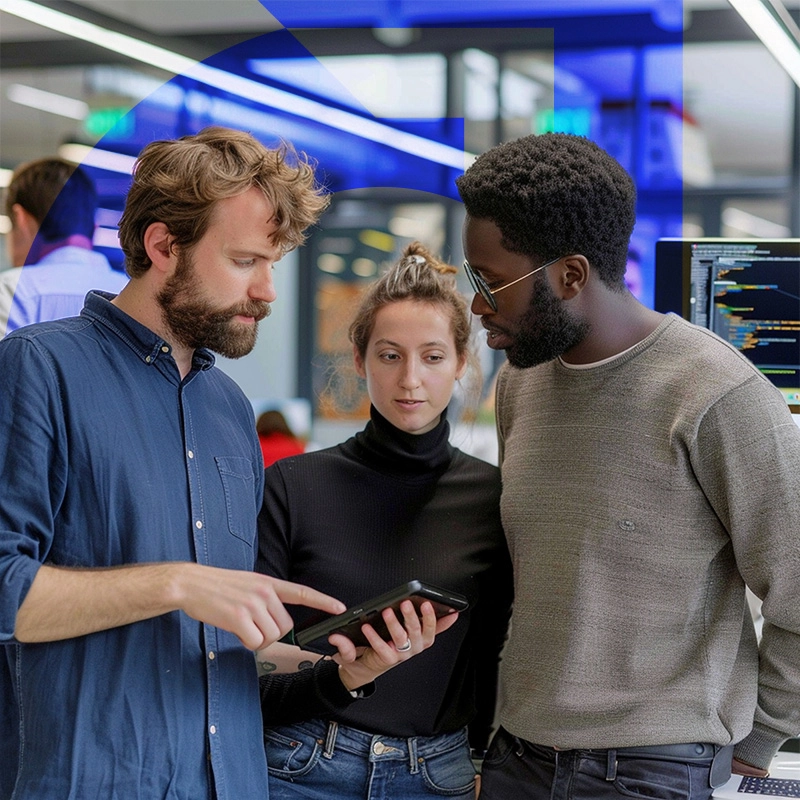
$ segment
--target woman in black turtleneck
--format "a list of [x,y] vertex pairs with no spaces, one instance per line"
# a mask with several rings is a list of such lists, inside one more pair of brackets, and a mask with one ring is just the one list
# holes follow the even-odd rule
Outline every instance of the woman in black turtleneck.
[[[372,415],[365,429],[339,446],[282,460],[266,470],[265,500],[260,517],[259,570],[276,577],[304,583],[354,605],[415,578],[467,595],[471,604],[450,630],[439,634],[431,647],[382,675],[376,683],[356,692],[343,685],[334,662],[305,653],[314,668],[292,674],[261,677],[271,800],[296,797],[365,800],[375,797],[409,800],[428,797],[475,798],[475,776],[469,751],[486,749],[494,713],[497,669],[511,605],[512,576],[499,516],[500,470],[451,446],[446,411],[456,380],[464,374],[469,358],[470,322],[465,300],[455,287],[454,268],[443,264],[416,242],[368,291],[350,329],[357,372],[366,380]],[[303,622],[303,609],[297,609],[296,623]]]

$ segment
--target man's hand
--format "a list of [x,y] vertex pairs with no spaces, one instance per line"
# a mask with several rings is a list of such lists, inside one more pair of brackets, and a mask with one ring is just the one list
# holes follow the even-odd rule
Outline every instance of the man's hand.
[[347,610],[341,602],[308,587],[272,578],[253,572],[212,567],[189,562],[163,562],[109,568],[79,569],[43,565],[39,570],[17,615],[15,633],[20,642],[42,642],[63,640],[152,618],[180,609],[195,619],[234,633],[247,648],[255,650],[269,645],[292,628],[292,621],[283,603],[305,605],[334,615]]
[[179,601],[178,606],[193,618],[234,633],[247,649],[256,650],[267,647],[290,631],[295,623],[284,607],[285,603],[310,607],[331,614],[340,614],[346,610],[346,606],[334,598],[309,587],[259,574],[185,563],[186,570],[178,583]]

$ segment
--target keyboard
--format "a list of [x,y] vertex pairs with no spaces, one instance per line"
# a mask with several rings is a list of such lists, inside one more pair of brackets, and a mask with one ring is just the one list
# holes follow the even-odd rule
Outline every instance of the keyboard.
[[768,777],[764,778],[760,777],[748,777],[742,778],[737,792],[742,794],[759,795],[766,795],[772,797],[800,798],[800,780]]

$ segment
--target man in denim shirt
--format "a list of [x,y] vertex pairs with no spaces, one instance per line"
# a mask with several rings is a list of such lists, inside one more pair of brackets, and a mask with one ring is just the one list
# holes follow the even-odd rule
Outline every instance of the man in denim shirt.
[[34,325],[10,334],[0,345],[0,644],[1,795],[17,798],[217,798],[268,797],[254,651],[280,638],[293,624],[282,602],[300,603],[338,614],[344,606],[327,596],[253,572],[257,513],[262,496],[263,468],[250,405],[238,387],[215,367],[211,350],[235,359],[249,352],[275,293],[271,275],[274,262],[296,245],[327,204],[309,165],[291,151],[266,149],[248,134],[216,127],[187,138],[150,144],[141,154],[119,230],[131,282],[117,296],[92,291],[80,317]]

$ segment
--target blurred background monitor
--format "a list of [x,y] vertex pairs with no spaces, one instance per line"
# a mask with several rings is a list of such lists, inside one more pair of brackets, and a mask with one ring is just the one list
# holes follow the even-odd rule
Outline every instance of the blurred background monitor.
[[800,239],[668,238],[657,240],[655,262],[655,309],[662,312],[673,312],[698,325],[708,328],[740,350],[767,377],[780,389],[793,412],[800,413]]

